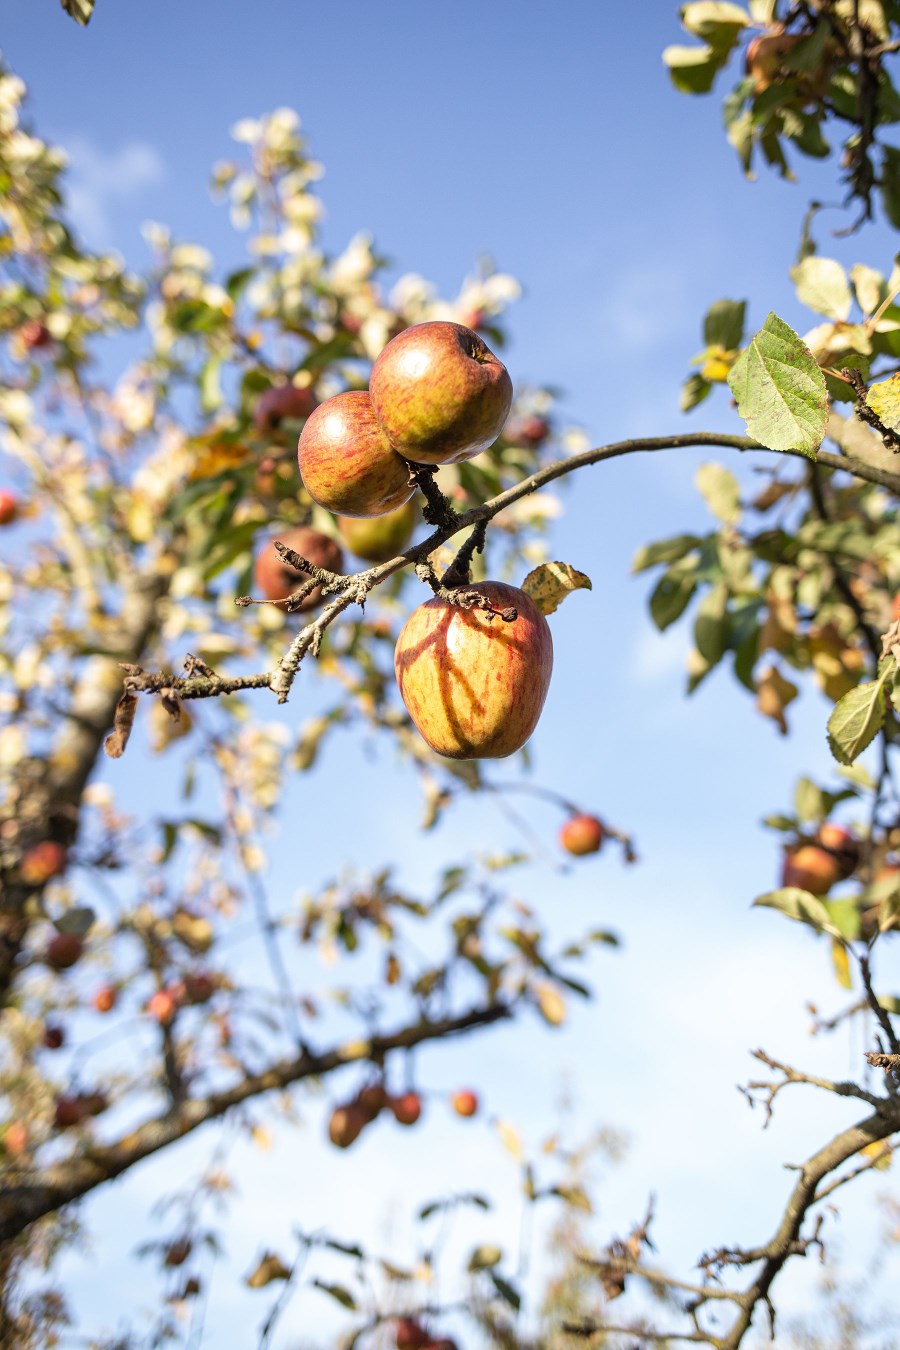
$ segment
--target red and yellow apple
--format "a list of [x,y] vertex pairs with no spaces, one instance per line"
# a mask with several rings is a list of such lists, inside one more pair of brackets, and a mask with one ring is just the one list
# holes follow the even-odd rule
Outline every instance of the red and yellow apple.
[[67,860],[67,852],[63,844],[50,840],[45,840],[29,848],[23,856],[20,865],[20,874],[23,881],[29,885],[40,886],[64,871]]
[[478,1109],[478,1096],[473,1090],[463,1089],[453,1093],[450,1099],[452,1108],[459,1116],[467,1118],[475,1115]]
[[335,396],[319,406],[307,420],[298,442],[298,465],[305,488],[315,502],[338,515],[366,518],[382,516],[399,508],[411,498],[415,489],[411,483],[409,467],[395,450],[376,419],[369,394],[364,391],[348,391]]
[[782,872],[781,885],[787,887],[797,887],[816,895],[825,895],[838,880],[840,876],[840,869],[837,860],[825,849],[813,844],[804,844],[785,855]]
[[317,400],[311,389],[307,387],[302,388],[288,382],[288,384],[274,386],[264,391],[257,400],[253,413],[253,421],[260,434],[275,432],[284,419],[299,421],[307,419],[317,406]]
[[[395,651],[395,673],[403,702],[416,728],[433,750],[452,759],[503,758],[520,749],[533,733],[544,704],[552,670],[552,639],[547,621],[526,593],[503,582],[480,582],[477,589],[493,609],[466,608],[437,597],[422,604],[410,616],[399,635]],[[507,623],[500,612],[516,611],[516,618]]]
[[470,459],[490,446],[500,435],[512,404],[512,383],[505,367],[477,334],[460,324],[434,320],[408,328],[389,341],[374,363],[369,385],[374,413],[391,443],[404,458],[422,464],[455,463]]
[[572,816],[564,823],[559,832],[559,842],[562,848],[574,856],[581,856],[598,852],[602,845],[605,835],[603,824],[596,816],[580,813]]
[[377,564],[393,558],[407,547],[416,524],[417,514],[415,505],[411,501],[388,514],[372,519],[362,519],[340,516],[337,521],[338,529],[344,542],[353,554],[362,561]]
[[389,1105],[398,1123],[406,1126],[410,1126],[416,1123],[420,1117],[422,1110],[422,1100],[418,1093],[410,1090],[396,1097],[390,1098]]
[[5,489],[0,491],[0,526],[4,526],[12,523],[17,519],[19,512],[18,502],[16,496],[11,492]]
[[815,842],[823,847],[834,857],[839,869],[839,879],[843,880],[849,878],[857,868],[860,858],[859,842],[848,829],[830,822],[824,822],[817,832]]
[[[309,526],[287,528],[273,536],[258,555],[255,566],[255,583],[266,599],[275,602],[283,601],[309,579],[309,575],[286,564],[272,545],[276,538],[315,565],[336,573],[341,573],[345,564],[339,543],[321,531]],[[307,612],[317,607],[322,601],[322,589],[317,586],[293,612]]]
[[352,1102],[335,1108],[329,1120],[328,1130],[329,1138],[334,1145],[341,1148],[347,1148],[355,1141],[372,1118],[359,1104]]

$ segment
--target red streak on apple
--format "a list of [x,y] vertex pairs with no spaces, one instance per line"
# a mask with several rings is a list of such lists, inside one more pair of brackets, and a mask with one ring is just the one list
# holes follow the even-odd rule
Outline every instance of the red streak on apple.
[[465,609],[436,597],[415,609],[400,632],[395,651],[395,672],[403,701],[420,734],[437,753],[457,759],[506,757],[521,748],[533,733],[544,704],[552,670],[552,638],[545,618],[524,591],[501,582],[481,582],[476,588],[498,611],[514,607],[518,617],[510,623],[479,608]]
[[314,501],[339,515],[364,518],[381,516],[400,507],[410,499],[414,492],[407,465],[396,452],[375,417],[369,394],[364,391],[349,391],[335,396],[319,406],[307,420],[298,442],[298,465],[304,485]]

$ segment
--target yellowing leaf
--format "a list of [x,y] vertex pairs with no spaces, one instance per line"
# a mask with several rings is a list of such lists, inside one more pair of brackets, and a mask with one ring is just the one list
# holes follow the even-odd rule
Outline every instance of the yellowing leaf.
[[592,589],[592,583],[586,575],[564,562],[548,562],[532,570],[523,581],[521,588],[532,599],[539,610],[545,615],[553,613],[570,592],[579,589]]
[[219,441],[204,443],[196,442],[196,458],[189,475],[191,481],[212,477],[229,469],[240,467],[249,461],[250,453],[246,446],[239,443]]
[[868,393],[866,401],[885,425],[900,433],[900,373],[895,373],[885,380],[871,386]]
[[514,1161],[521,1162],[524,1157],[524,1148],[519,1131],[511,1124],[502,1120],[496,1120],[495,1125],[502,1144]]
[[893,1151],[889,1143],[884,1140],[876,1140],[865,1146],[861,1151],[864,1156],[875,1159],[872,1167],[877,1170],[888,1170],[891,1165]]
[[550,1025],[556,1027],[562,1025],[566,1016],[566,1005],[563,996],[555,986],[548,984],[544,984],[537,990],[537,1002],[539,1011],[546,1022]]
[[833,937],[831,945],[831,953],[834,972],[839,985],[846,989],[852,989],[852,980],[850,971],[849,958],[846,945]]
[[264,1126],[254,1125],[251,1131],[251,1137],[256,1146],[263,1151],[267,1151],[271,1148],[273,1141],[273,1137],[271,1131]]
[[290,1270],[275,1253],[266,1252],[250,1275],[246,1277],[245,1282],[249,1288],[256,1289],[261,1288],[276,1280],[286,1280],[290,1278]]
[[799,688],[784,678],[775,666],[769,666],[756,681],[757,701],[757,709],[764,715],[775,721],[782,735],[787,734],[787,723],[783,711],[798,696]]

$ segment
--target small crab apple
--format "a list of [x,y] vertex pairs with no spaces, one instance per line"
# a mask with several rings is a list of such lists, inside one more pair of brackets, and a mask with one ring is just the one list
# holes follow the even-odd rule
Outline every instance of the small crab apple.
[[837,860],[825,849],[813,844],[804,844],[784,855],[781,884],[786,887],[796,887],[810,892],[815,895],[825,895],[840,878],[840,869]]
[[[254,572],[256,585],[268,601],[281,602],[310,578],[308,574],[297,570],[284,562],[273,546],[274,540],[278,540],[315,565],[336,573],[342,573],[344,565],[343,552],[336,540],[309,525],[284,529],[269,539],[257,558]],[[307,612],[317,607],[323,599],[321,587],[317,586],[302,602],[294,612]],[[279,608],[287,608],[283,603]]]
[[208,1002],[219,987],[219,982],[214,974],[207,971],[198,971],[185,974],[182,982],[185,1002],[192,1004],[202,1004]]
[[326,509],[343,516],[366,518],[380,517],[401,507],[412,497],[415,487],[410,481],[409,467],[397,453],[376,419],[369,394],[364,391],[347,391],[331,398],[317,408],[307,420],[298,442],[298,464],[304,486],[312,499]]
[[834,857],[839,869],[839,879],[843,880],[849,878],[857,868],[860,858],[859,842],[848,829],[830,822],[824,822],[817,832],[815,842],[823,847]]
[[115,1007],[118,995],[115,986],[107,984],[100,987],[95,993],[92,1000],[95,1010],[100,1013],[106,1013],[110,1011]]
[[0,526],[8,525],[14,522],[17,518],[19,514],[19,505],[16,497],[11,491],[5,490],[0,490]]
[[353,554],[362,561],[377,564],[395,557],[407,547],[416,524],[417,512],[413,502],[408,502],[396,510],[382,516],[368,520],[339,516],[337,520],[338,529],[344,542]]
[[70,1128],[80,1123],[87,1116],[83,1100],[80,1096],[73,1096],[65,1095],[57,1098],[55,1105],[55,1122],[58,1128]]
[[[438,596],[424,603],[411,614],[398,637],[395,650],[395,672],[401,695],[410,717],[425,741],[438,753],[454,759],[503,758],[522,748],[536,727],[549,686],[553,660],[552,637],[545,617],[526,593],[503,582],[479,582],[477,591],[490,608],[478,603],[469,609]],[[474,589],[460,586],[459,593]]]
[[450,1099],[452,1108],[459,1116],[468,1118],[476,1114],[479,1104],[477,1095],[473,1090],[463,1089],[453,1093]]
[[44,1031],[43,1042],[45,1047],[52,1050],[60,1049],[63,1045],[65,1040],[65,1033],[63,1027],[56,1025],[47,1025]]
[[33,846],[24,853],[20,865],[20,875],[25,884],[38,886],[42,885],[65,870],[67,859],[67,852],[63,844],[50,840],[45,840]]
[[390,1099],[389,1105],[398,1123],[409,1126],[415,1124],[421,1115],[422,1107],[422,1098],[414,1091],[408,1091],[398,1096]]
[[44,951],[44,962],[57,972],[68,969],[75,965],[82,955],[84,948],[84,941],[79,935],[69,932],[56,932],[49,941]]
[[284,419],[299,421],[307,419],[317,407],[317,399],[309,387],[302,388],[289,383],[282,385],[274,386],[263,392],[257,400],[253,413],[254,424],[259,432],[264,434],[276,431]]
[[512,384],[506,368],[475,332],[463,325],[442,321],[420,323],[401,332],[387,344],[374,363],[369,386],[375,415],[393,446],[406,458],[421,464],[457,463],[471,458],[491,446],[502,431],[512,400]]
[[163,1263],[165,1267],[174,1268],[182,1266],[191,1253],[193,1244],[188,1237],[182,1237],[174,1240],[166,1246],[164,1250]]
[[146,1012],[163,1026],[171,1022],[183,999],[184,992],[182,986],[167,986],[156,991],[148,998],[145,1007]]
[[18,330],[18,337],[26,351],[39,350],[48,346],[52,341],[52,336],[47,325],[38,319],[29,319],[22,323]]
[[347,1148],[357,1139],[371,1118],[359,1104],[352,1102],[335,1108],[329,1120],[328,1135],[332,1143],[341,1148]]
[[397,1320],[395,1331],[395,1343],[398,1350],[422,1350],[429,1344],[430,1338],[428,1333],[416,1319],[405,1317]]
[[564,850],[576,857],[599,852],[605,837],[605,831],[602,823],[596,816],[580,813],[572,816],[564,823],[559,832],[559,843]]
[[358,1093],[354,1104],[360,1108],[366,1115],[369,1121],[374,1120],[388,1104],[388,1095],[383,1083],[376,1082],[364,1086]]
[[503,430],[504,437],[512,444],[531,449],[538,449],[544,442],[550,433],[550,426],[545,418],[534,414],[525,416],[511,418],[506,424]]
[[28,1148],[29,1138],[27,1125],[21,1121],[12,1121],[7,1127],[3,1135],[2,1142],[5,1150],[11,1157],[16,1157],[26,1152]]

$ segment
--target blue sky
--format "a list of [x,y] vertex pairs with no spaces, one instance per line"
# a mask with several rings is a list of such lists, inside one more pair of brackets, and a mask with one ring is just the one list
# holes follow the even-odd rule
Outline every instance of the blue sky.
[[[748,297],[751,325],[773,308],[802,331],[814,321],[798,307],[788,277],[808,196],[834,198],[833,169],[800,165],[800,184],[743,180],[720,126],[719,97],[691,100],[672,91],[659,54],[681,38],[676,4],[412,3],[193,0],[185,6],[99,0],[91,28],[80,31],[51,0],[5,0],[3,55],[28,83],[38,129],[70,150],[74,210],[88,241],[145,261],[140,222],[153,218],[210,247],[225,268],[243,257],[243,241],[205,190],[210,165],[231,155],[230,125],[282,105],[297,107],[314,153],[324,164],[325,241],[334,251],[364,228],[400,272],[417,271],[451,294],[484,253],[523,282],[525,296],[512,312],[507,364],[516,383],[545,382],[563,390],[566,419],[598,442],[689,428],[738,429],[722,397],[684,419],[677,390],[699,345],[702,312],[719,296]],[[646,616],[647,579],[628,576],[633,552],[649,538],[711,524],[692,480],[706,453],[620,459],[582,474],[570,486],[555,551],[592,576],[594,592],[575,596],[553,619],[557,672],[534,746],[537,779],[636,833],[643,862],[626,872],[614,856],[590,860],[566,876],[537,867],[521,886],[559,933],[599,921],[622,933],[624,953],[599,956],[591,972],[601,995],[558,1034],[533,1023],[423,1055],[423,1077],[437,1090],[471,1080],[490,1085],[490,1111],[518,1122],[533,1143],[554,1124],[556,1099],[568,1083],[582,1130],[602,1121],[631,1136],[626,1163],[609,1171],[600,1191],[600,1232],[623,1232],[656,1190],[660,1257],[685,1268],[712,1242],[758,1241],[772,1229],[787,1182],[781,1164],[819,1145],[848,1109],[798,1092],[765,1135],[733,1087],[754,1073],[747,1051],[761,1043],[775,1055],[839,1077],[859,1064],[858,1037],[808,1041],[805,1000],[840,1007],[824,948],[773,915],[748,908],[777,875],[777,846],[756,822],[788,804],[798,769],[827,776],[823,701],[811,691],[793,713],[794,736],[785,742],[720,671],[692,702],[683,698],[684,633],[656,636]],[[398,1138],[386,1129],[339,1158],[321,1144],[321,1121],[312,1102],[300,1137],[279,1127],[270,1153],[243,1152],[236,1227],[217,1266],[207,1326],[210,1346],[247,1345],[262,1306],[237,1283],[263,1245],[287,1247],[294,1222],[402,1244],[413,1203],[449,1185],[498,1187],[514,1215],[515,1191],[485,1125],[468,1134],[436,1110],[430,1127]],[[479,804],[460,804],[433,836],[419,837],[417,786],[385,748],[370,755],[341,734],[315,787],[326,799],[361,808],[354,841],[304,836],[301,883],[315,888],[347,863],[363,867],[402,855],[406,883],[424,884],[469,840],[475,850],[519,843],[506,820]],[[92,1210],[99,1234],[92,1264],[67,1258],[87,1320],[102,1322],[109,1279],[141,1303],[141,1277],[122,1262],[153,1199],[211,1147],[207,1138],[99,1196]],[[821,252],[887,270],[897,241],[876,228],[850,242],[830,239],[836,212],[820,228]],[[869,1178],[847,1195],[842,1239],[851,1258],[874,1226],[869,1206],[881,1183]],[[323,1296],[307,1295],[285,1317],[280,1343],[332,1326]],[[286,893],[299,882],[287,845],[273,849],[273,884]],[[794,1307],[809,1306],[817,1274],[810,1264],[786,1280]],[[522,811],[551,844],[559,818],[525,804]],[[750,484],[751,464],[730,465]]]

